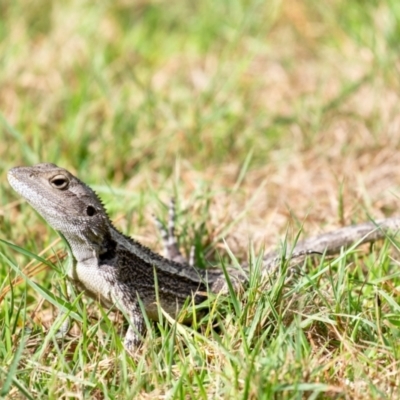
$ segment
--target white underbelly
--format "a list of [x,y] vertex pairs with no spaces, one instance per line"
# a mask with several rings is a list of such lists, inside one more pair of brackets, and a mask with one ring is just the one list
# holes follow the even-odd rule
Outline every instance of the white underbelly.
[[78,263],[75,267],[74,272],[71,277],[74,283],[82,290],[88,295],[94,299],[100,301],[103,305],[107,307],[111,307],[114,303],[112,293],[112,286],[109,281],[105,278],[104,274],[100,273],[98,266],[91,266],[84,264]]

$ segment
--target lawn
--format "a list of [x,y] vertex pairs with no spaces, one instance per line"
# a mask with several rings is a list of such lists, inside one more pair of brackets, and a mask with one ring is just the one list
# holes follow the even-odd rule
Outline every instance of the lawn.
[[[363,248],[344,251],[335,258],[308,260],[293,277],[283,264],[279,275],[267,281],[259,276],[263,251],[282,248],[296,240],[355,223],[397,215],[400,190],[400,3],[394,0],[262,1],[258,0],[186,1],[35,1],[0,2],[0,227],[0,399],[396,399],[400,397],[400,302],[399,239],[394,237]],[[65,248],[56,234],[10,187],[5,176],[10,167],[46,161],[69,169],[98,192],[117,228],[158,252],[162,251],[161,239],[152,221],[152,212],[166,220],[168,199],[175,197],[177,205],[177,226],[182,250],[187,254],[194,245],[197,266],[234,265],[249,260],[252,270],[248,290],[236,296],[220,296],[209,301],[210,313],[188,326],[165,315],[161,323],[150,324],[141,350],[132,358],[123,349],[124,318],[75,292],[66,303]],[[60,308],[67,309],[74,323],[63,342],[54,338],[65,317]]]

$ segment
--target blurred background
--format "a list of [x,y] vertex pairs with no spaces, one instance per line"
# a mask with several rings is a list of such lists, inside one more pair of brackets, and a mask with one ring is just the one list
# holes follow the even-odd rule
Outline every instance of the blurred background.
[[[197,213],[216,235],[228,235],[234,248],[245,251],[249,238],[266,247],[275,246],[292,220],[296,229],[304,222],[304,231],[311,234],[371,217],[377,218],[394,214],[397,208],[400,158],[399,101],[400,3],[394,0],[266,1],[237,0],[221,1],[92,1],[72,0],[60,2],[33,0],[0,3],[0,108],[1,112],[0,143],[1,198],[4,209],[17,198],[6,182],[6,172],[10,167],[48,161],[69,169],[98,190],[114,218],[118,212],[130,217],[121,227],[141,237],[148,246],[154,241],[153,227],[148,227],[148,218],[130,216],[130,211],[160,211],[158,200],[166,201],[175,194],[181,207],[194,220]],[[223,230],[232,219],[237,226]]]

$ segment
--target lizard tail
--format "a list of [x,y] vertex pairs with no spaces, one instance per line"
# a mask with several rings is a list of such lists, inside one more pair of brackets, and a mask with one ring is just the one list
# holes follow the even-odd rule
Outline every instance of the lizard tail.
[[[385,219],[363,223],[342,228],[323,234],[300,241],[293,248],[287,258],[296,264],[301,263],[307,256],[315,254],[323,255],[321,254],[331,255],[338,254],[342,248],[347,248],[351,246],[358,246],[362,244],[375,241],[396,235],[400,230],[400,217],[394,217]],[[282,256],[278,251],[273,251],[265,254],[263,261],[263,268],[269,270],[277,266],[281,262]]]

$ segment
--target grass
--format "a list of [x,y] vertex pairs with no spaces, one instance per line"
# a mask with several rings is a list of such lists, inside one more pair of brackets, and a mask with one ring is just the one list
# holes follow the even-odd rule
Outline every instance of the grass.
[[[96,2],[32,0],[0,3],[2,18],[0,26],[0,198],[1,210],[0,289],[12,287],[0,303],[0,398],[88,398],[93,399],[166,398],[277,398],[394,399],[399,397],[399,281],[397,240],[385,242],[305,266],[305,274],[287,280],[285,268],[277,280],[263,283],[257,271],[263,249],[277,248],[286,239],[291,242],[302,229],[301,238],[348,224],[395,215],[398,207],[400,137],[399,122],[399,7],[394,0],[304,2],[242,0],[187,2],[143,1],[132,4],[121,0]],[[207,316],[188,327],[165,316],[160,324],[149,324],[142,351],[132,358],[124,352],[120,337],[124,331],[123,318],[76,294],[66,303],[64,270],[68,261],[61,258],[62,243],[52,244],[58,236],[9,187],[5,172],[14,165],[28,165],[42,161],[54,162],[69,169],[98,191],[119,228],[159,252],[162,248],[149,213],[167,216],[164,204],[172,194],[177,200],[181,247],[187,252],[194,243],[198,265],[239,263],[250,258],[253,269],[248,290],[239,296],[216,297]],[[53,336],[65,317],[60,312],[63,308],[75,322],[67,339],[62,344]],[[46,268],[23,269],[29,262],[51,257]],[[11,285],[14,278],[22,276],[22,284]]]

